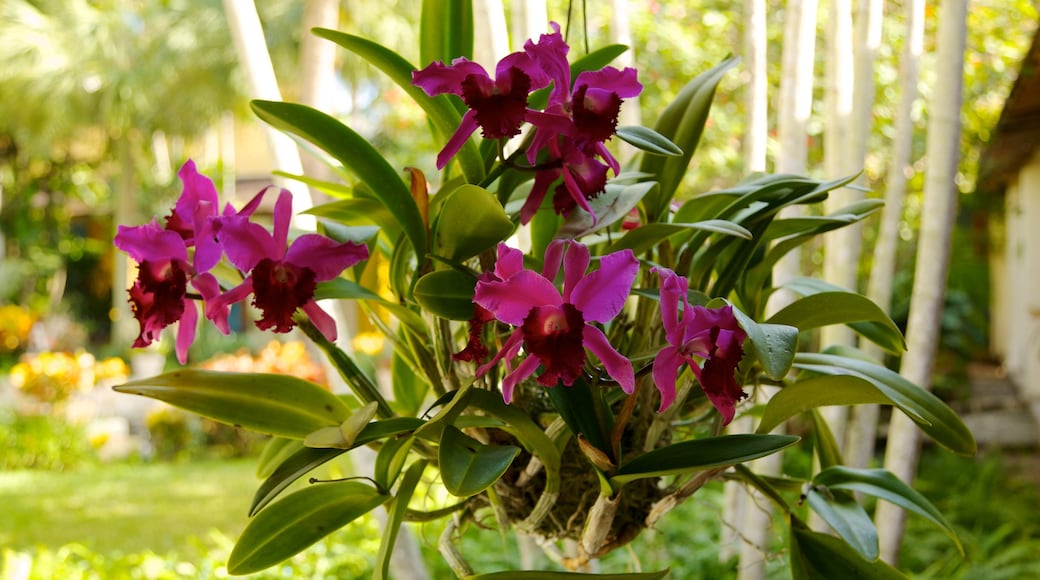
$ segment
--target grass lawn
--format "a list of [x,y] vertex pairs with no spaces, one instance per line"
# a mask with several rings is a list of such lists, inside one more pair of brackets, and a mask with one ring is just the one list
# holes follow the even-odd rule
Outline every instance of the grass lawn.
[[246,524],[249,503],[259,482],[255,476],[256,459],[180,463],[117,464],[66,472],[22,471],[0,473],[0,505],[4,506],[0,524],[0,548],[26,549],[42,546],[54,549],[69,543],[80,543],[99,553],[122,553],[146,550],[192,552],[191,537],[204,537],[212,528],[234,538]]

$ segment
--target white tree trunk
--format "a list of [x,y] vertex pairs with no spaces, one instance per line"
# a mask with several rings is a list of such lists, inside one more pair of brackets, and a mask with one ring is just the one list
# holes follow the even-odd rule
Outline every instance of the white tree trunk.
[[[862,155],[856,160],[858,145],[852,142],[854,91],[859,91],[854,74],[852,15],[851,0],[830,0],[826,32],[827,44],[827,84],[825,92],[826,112],[824,130],[824,165],[827,178],[838,178],[853,174],[862,168]],[[856,291],[861,234],[860,227],[849,226],[827,234],[823,238],[825,257],[822,277],[827,281],[850,290]],[[821,347],[836,345],[851,346],[855,344],[855,334],[845,325],[825,326],[820,333]],[[847,407],[833,406],[821,409],[821,413],[836,436],[837,444],[841,447],[847,419]],[[862,197],[861,193],[847,188],[831,191],[824,205],[825,212],[831,213]]]
[[512,5],[511,32],[513,44],[511,50],[520,50],[527,39],[533,38],[537,40],[538,36],[549,31],[549,20],[546,0],[513,0]]
[[474,0],[473,4],[474,12],[474,28],[477,32],[474,36],[474,60],[482,65],[488,70],[494,70],[496,63],[510,52],[507,24],[502,0]]
[[[818,0],[788,0],[787,4],[782,62],[782,71],[778,109],[778,152],[775,162],[776,172],[803,174],[807,172],[808,146],[807,126],[812,110],[816,31]],[[741,546],[738,580],[760,580],[765,577],[766,563],[761,547],[767,546],[771,533],[771,520],[768,511],[757,507],[767,505],[766,501],[751,495],[745,501],[743,524],[740,530],[746,541]],[[778,263],[773,272],[774,285],[779,285],[801,274],[801,253],[794,250]],[[765,461],[751,464],[754,470],[765,475],[779,474],[781,454],[776,454]],[[773,294],[766,308],[767,312],[775,312],[791,301],[791,293],[781,291]],[[782,217],[793,217],[801,214],[801,207],[792,207],[781,213]]]
[[[765,172],[767,165],[768,117],[768,86],[766,53],[767,35],[765,15],[767,10],[765,0],[749,0],[745,5],[744,56],[745,69],[744,78],[747,126],[745,131],[744,150],[745,172]],[[739,553],[740,537],[737,531],[743,528],[747,495],[743,487],[737,482],[727,482],[724,487],[724,524],[721,531],[720,560],[726,562]],[[740,417],[730,424],[729,433],[748,433],[754,428],[750,417]]]
[[[337,29],[339,25],[339,0],[307,0],[303,16],[300,52],[300,81],[299,94],[301,103],[330,114],[335,88],[336,58],[338,47],[332,42],[314,35],[310,30],[317,27]],[[325,162],[301,150],[301,166],[304,174],[313,178],[328,180],[333,179],[333,173]],[[311,197],[315,202],[324,201],[324,195],[316,189],[311,189]]]
[[[609,31],[610,43],[622,44],[630,48],[616,59],[613,65],[619,68],[635,67],[635,47],[632,40],[631,23],[631,9],[629,0],[610,0],[610,7],[611,23]],[[618,126],[636,126],[641,124],[641,112],[639,99],[629,99],[622,106],[618,121]],[[615,138],[615,144],[622,159],[629,159],[638,152],[636,148]]]
[[[250,97],[259,99],[281,101],[281,95],[257,10],[252,0],[224,0],[225,9],[240,65],[245,73]],[[303,173],[301,159],[296,145],[291,138],[270,126],[264,126],[276,169],[293,174]],[[293,193],[294,224],[301,229],[315,230],[315,218],[299,213],[312,207],[313,203],[308,188],[299,182],[288,181],[279,184]]]
[[[937,36],[936,83],[928,124],[926,157],[928,161],[914,286],[911,297],[907,336],[908,352],[903,359],[900,371],[905,378],[925,388],[930,388],[932,371],[938,342],[945,284],[948,272],[949,246],[958,194],[955,181],[960,151],[961,112],[966,24],[967,0],[945,0],[941,2]],[[890,425],[884,466],[902,480],[912,481],[916,471],[921,435],[914,422],[896,412]],[[881,544],[881,557],[892,565],[897,563],[905,525],[905,512],[882,501],[878,506],[876,518]]]
[[[890,308],[900,226],[908,181],[913,172],[911,154],[914,132],[912,113],[914,103],[918,96],[917,84],[919,63],[923,45],[925,0],[909,0],[905,7],[906,31],[900,66],[900,98],[894,122],[895,133],[890,164],[885,186],[885,205],[882,211],[879,232],[874,250],[867,295],[887,312]],[[846,461],[852,467],[867,467],[873,456],[880,408],[876,405],[863,405],[855,408],[848,435]],[[861,341],[864,352],[879,362],[883,362],[884,350],[869,341]]]

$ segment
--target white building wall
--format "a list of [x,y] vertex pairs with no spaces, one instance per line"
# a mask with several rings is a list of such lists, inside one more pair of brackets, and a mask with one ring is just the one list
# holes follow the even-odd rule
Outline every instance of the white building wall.
[[1006,368],[1010,377],[1019,389],[1023,397],[1032,407],[1035,415],[1040,419],[1040,153],[1020,171],[1017,181],[1007,187],[1007,225],[1005,255],[1007,265],[1004,298],[1006,302],[1003,308],[1008,318],[1004,343]]

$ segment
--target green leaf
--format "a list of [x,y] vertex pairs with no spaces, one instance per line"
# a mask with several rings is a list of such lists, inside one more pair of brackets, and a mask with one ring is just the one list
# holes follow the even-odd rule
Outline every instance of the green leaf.
[[788,419],[809,410],[825,406],[844,406],[866,404],[892,404],[891,400],[868,380],[848,375],[824,375],[801,380],[787,386],[774,394],[766,405],[757,432],[767,433]]
[[388,489],[392,487],[404,466],[415,440],[415,436],[405,436],[407,437],[388,438],[382,445],[377,453],[373,470],[373,479],[381,486]]
[[867,560],[876,560],[879,555],[879,549],[877,529],[865,509],[856,502],[852,494],[812,487],[806,495],[809,506],[854,550]]
[[396,219],[407,236],[418,256],[424,256],[427,250],[426,226],[408,187],[402,178],[372,146],[367,140],[336,119],[322,112],[300,104],[270,101],[255,100],[250,103],[253,111],[263,121],[278,129],[298,136],[322,148],[360,178]]
[[465,0],[424,0],[422,4],[419,33],[420,57],[423,63],[438,61],[449,63],[458,56],[472,59],[474,36],[472,2]]
[[730,57],[687,83],[675,99],[665,110],[655,124],[654,129],[679,147],[683,153],[677,157],[644,156],[638,170],[655,175],[660,187],[645,198],[644,202],[650,222],[656,222],[667,209],[685,173],[702,134],[717,85],[728,70],[737,64],[739,59]]
[[374,292],[355,282],[340,277],[327,281],[318,283],[315,294],[315,300],[334,299],[343,299],[366,300],[375,303],[391,312],[401,323],[419,335],[428,335],[428,329],[421,316],[415,312],[400,304],[385,299]]
[[694,230],[706,231],[746,239],[752,239],[751,232],[739,225],[725,220],[706,220],[701,222],[689,223],[649,223],[629,231],[626,235],[610,246],[607,252],[613,252],[625,249],[631,249],[638,254],[649,250],[656,246],[662,241],[672,236]]
[[509,580],[513,579],[522,580],[579,580],[583,579],[594,580],[659,580],[668,576],[669,570],[667,569],[662,571],[637,573],[623,573],[605,574],[545,571],[506,571],[467,576],[464,580]]
[[855,330],[888,351],[897,354],[905,351],[906,346],[904,338],[900,330],[886,313],[870,299],[864,296],[818,280],[799,278],[784,286],[804,296],[772,316],[767,322],[793,325],[803,331],[833,324],[847,324]]
[[617,128],[616,135],[622,140],[639,149],[653,154],[667,156],[680,156],[684,152],[680,148],[658,132],[646,127],[638,126],[623,126]]
[[476,185],[466,184],[451,192],[443,204],[434,225],[433,238],[434,252],[447,260],[462,261],[477,255],[485,250],[495,247],[497,243],[505,239],[513,232],[514,226],[495,196],[488,191]]
[[811,531],[803,523],[795,521],[791,524],[790,545],[790,554],[792,577],[797,580],[869,579],[874,580],[906,580],[904,575],[881,560],[871,561],[866,560],[846,543],[837,537]]
[[[392,387],[394,398],[393,404],[400,414],[414,416],[418,414],[430,389],[429,383],[422,379],[422,375],[414,371],[402,355],[402,349],[395,348],[391,360],[391,367]],[[405,340],[402,335],[399,340]],[[399,333],[403,332],[403,328]]]
[[885,469],[861,469],[842,466],[832,466],[820,471],[812,480],[814,485],[825,486],[829,489],[863,493],[892,503],[906,510],[921,516],[943,529],[954,543],[961,555],[964,556],[964,549],[954,529],[941,513],[928,499]]
[[632,209],[636,208],[645,195],[656,186],[656,182],[645,181],[627,185],[622,185],[614,182],[608,183],[604,193],[588,201],[589,205],[595,216],[595,222],[589,213],[584,211],[572,211],[556,233],[556,237],[563,238],[576,239],[607,227],[624,218]]
[[280,464],[281,464],[289,457],[304,447],[301,441],[297,439],[280,437],[272,437],[265,445],[258,460],[257,467],[257,477],[262,479],[270,476]]
[[136,394],[163,401],[182,409],[231,425],[273,435],[301,439],[319,428],[340,423],[350,415],[350,409],[335,395],[313,383],[288,375],[279,374],[235,373],[188,369],[183,369],[154,377],[132,381],[113,388],[120,392]]
[[836,439],[827,422],[818,411],[813,410],[809,413],[812,419],[814,434],[814,445],[819,463],[822,468],[826,468],[834,465],[838,465],[844,462],[841,455],[841,451]]
[[781,380],[785,378],[792,366],[797,349],[798,329],[790,326],[773,324],[759,324],[734,306],[733,311],[734,315],[741,327],[745,330],[752,345],[752,351],[768,377],[775,380]]
[[329,202],[311,208],[307,213],[320,217],[326,218],[350,225],[367,224],[372,224],[379,227],[391,241],[395,239],[401,234],[401,227],[397,220],[387,207],[379,199],[361,198],[352,198]]
[[741,463],[769,455],[798,442],[800,438],[795,436],[781,435],[737,434],[693,440],[677,443],[648,452],[623,465],[609,481],[616,488],[630,481],[643,478],[664,476]]
[[275,565],[307,548],[325,536],[357,519],[385,502],[389,496],[380,493],[370,486],[355,482],[316,485],[302,489],[287,496],[258,514],[248,524],[237,541],[228,561],[228,572],[235,575],[249,574]]
[[417,282],[413,293],[416,300],[422,308],[437,316],[447,319],[465,321],[474,317],[474,306],[473,302],[474,290],[477,281],[472,275],[454,270],[442,270],[429,273],[420,278]]
[[[412,84],[412,74],[416,67],[396,53],[368,39],[328,29],[317,28],[312,31],[317,36],[327,39],[356,54],[378,68],[392,80],[423,109],[435,130],[435,136],[445,141],[454,133],[461,123],[461,115],[447,95],[430,97],[421,89]],[[471,183],[480,183],[485,177],[484,162],[474,139],[469,139],[455,157],[467,181]]]
[[412,496],[427,464],[424,459],[413,463],[406,473],[388,511],[387,520],[384,526],[383,534],[376,560],[377,565],[373,576],[374,580],[382,580],[389,577],[389,569],[391,556]]
[[798,353],[795,358],[795,366],[804,370],[827,375],[849,375],[870,381],[876,388],[887,396],[897,408],[904,411],[922,430],[938,443],[958,454],[973,455],[977,452],[977,444],[972,434],[957,414],[933,394],[917,386],[891,370],[873,363],[838,355],[808,353]]
[[458,497],[469,497],[482,491],[499,479],[519,453],[520,448],[509,445],[485,445],[466,435],[452,425],[445,425],[441,438],[438,457],[443,484],[448,491]]
[[[266,506],[296,480],[315,468],[344,453],[347,449],[302,447],[284,459],[256,491],[250,509],[250,516],[254,515]],[[365,427],[354,442],[353,448],[381,439],[411,432],[424,424],[423,420],[415,418],[393,418],[371,423]]]
[[610,437],[613,427],[613,419],[606,410],[602,389],[593,389],[584,378],[578,377],[570,387],[560,384],[547,390],[550,399],[567,426],[575,436],[581,435],[594,447],[610,456],[612,452]]

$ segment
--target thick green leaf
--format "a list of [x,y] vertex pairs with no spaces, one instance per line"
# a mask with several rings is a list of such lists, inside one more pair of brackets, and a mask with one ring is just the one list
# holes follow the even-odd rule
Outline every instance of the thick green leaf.
[[425,0],[422,4],[419,33],[420,57],[423,63],[438,61],[450,64],[457,56],[472,59],[474,38],[472,2],[467,0]]
[[417,255],[424,256],[427,250],[426,227],[408,186],[401,177],[367,140],[336,119],[322,112],[301,104],[255,100],[251,104],[253,111],[260,119],[278,129],[298,136],[322,148],[355,174],[368,185],[376,196],[396,219],[407,236]]
[[452,320],[464,321],[473,318],[474,312],[473,298],[474,290],[477,281],[472,275],[454,270],[442,270],[429,273],[420,278],[417,282],[413,293],[416,300],[424,309],[435,315]]
[[751,232],[739,225],[725,220],[706,220],[701,222],[689,223],[650,223],[629,231],[626,235],[610,246],[608,253],[625,249],[631,249],[638,254],[646,251],[656,246],[662,241],[677,234],[688,232],[692,230],[701,230],[746,239],[752,239]]
[[801,380],[785,387],[773,395],[765,407],[757,432],[767,433],[788,419],[809,410],[824,406],[844,406],[866,404],[892,404],[891,400],[868,380],[848,375],[824,375]]
[[289,457],[304,447],[301,441],[297,439],[280,437],[273,437],[265,444],[257,463],[257,477],[263,479],[269,477],[275,470],[280,465]]
[[584,378],[580,377],[570,387],[560,384],[547,390],[550,399],[567,426],[575,436],[580,435],[593,447],[611,456],[610,434],[613,429],[613,418],[607,411],[607,406],[603,399],[603,389],[592,388]]
[[377,453],[373,470],[373,479],[384,488],[392,488],[405,464],[415,440],[414,435],[396,438],[388,438],[382,445]]
[[627,482],[642,478],[664,476],[741,463],[769,455],[794,444],[799,441],[800,437],[784,435],[735,434],[694,440],[677,443],[648,452],[623,465],[610,480],[615,489]]
[[[417,416],[430,390],[430,384],[423,379],[423,375],[414,371],[402,354],[403,349],[395,348],[391,360],[392,389],[394,397],[393,404],[398,413],[409,416]],[[406,332],[402,328],[398,334]],[[399,339],[404,340],[403,335]]]
[[668,576],[669,570],[667,569],[662,571],[637,573],[623,573],[605,574],[545,571],[506,571],[467,576],[464,580],[509,580],[513,579],[522,580],[580,580],[584,579],[591,580],[659,580]]
[[734,306],[733,312],[739,324],[747,333],[752,345],[752,350],[767,376],[775,380],[781,380],[785,378],[792,366],[797,348],[798,329],[790,326],[773,324],[759,324]]
[[401,227],[396,218],[385,205],[377,199],[361,198],[352,198],[334,201],[316,206],[311,209],[307,213],[337,221],[346,225],[372,224],[382,229],[390,240],[396,239],[401,234]]
[[463,433],[452,425],[445,425],[441,438],[438,457],[442,480],[447,490],[457,497],[469,497],[484,490],[500,478],[520,451],[518,447],[507,445],[485,445]]
[[[250,516],[254,515],[266,506],[296,480],[315,468],[344,453],[347,449],[302,447],[284,459],[255,492],[250,511]],[[387,438],[413,431],[424,424],[423,420],[415,418],[393,418],[371,423],[365,427],[355,440],[352,449],[379,439]]]
[[627,185],[612,182],[607,184],[606,189],[604,193],[588,201],[595,217],[584,211],[572,211],[555,234],[559,238],[577,239],[611,225],[624,218],[632,209],[636,208],[645,195],[656,186],[656,182],[646,181]]
[[807,500],[810,507],[854,550],[867,560],[876,560],[879,555],[879,549],[877,529],[866,510],[857,502],[851,493],[821,489],[813,487],[807,492]]
[[385,299],[374,292],[355,282],[340,277],[327,281],[318,283],[315,294],[315,300],[334,299],[349,299],[370,301],[389,311],[404,325],[420,336],[429,334],[427,325],[419,314],[400,304]]
[[239,426],[263,433],[299,439],[322,427],[339,424],[351,414],[349,408],[335,395],[313,383],[288,375],[279,374],[235,373],[188,369],[183,369],[154,377],[136,380],[114,387],[116,391],[150,397],[230,425]]
[[824,486],[829,489],[863,493],[888,501],[908,511],[922,516],[943,529],[954,543],[963,557],[964,551],[954,529],[937,508],[922,495],[888,471],[883,469],[861,469],[842,466],[834,466],[821,470],[813,479],[813,485]]
[[[430,97],[421,89],[412,84],[412,74],[416,67],[396,53],[368,39],[328,29],[317,28],[312,31],[317,36],[327,39],[356,54],[378,68],[393,81],[423,109],[435,130],[435,136],[445,141],[454,133],[461,123],[461,115],[447,95]],[[474,139],[470,139],[455,156],[468,182],[479,183],[485,176],[484,162]]]
[[826,468],[835,465],[839,465],[844,463],[839,445],[834,435],[827,422],[819,412],[815,409],[810,411],[810,415],[812,419],[814,435],[814,446],[816,453],[816,457],[821,468]]
[[904,337],[899,329],[887,314],[869,298],[822,281],[804,278],[799,278],[783,286],[804,295],[771,317],[769,322],[794,325],[803,331],[833,324],[847,324],[883,348],[896,354],[903,352],[906,347]]
[[275,565],[307,548],[322,538],[355,520],[385,502],[390,497],[380,493],[370,486],[355,482],[313,485],[295,492],[268,507],[249,522],[237,541],[228,561],[228,571],[233,575],[249,574]]
[[646,127],[638,126],[623,126],[617,128],[616,135],[622,140],[639,149],[653,154],[667,156],[680,156],[684,152],[680,148],[658,132]]
[[790,538],[790,556],[792,576],[795,580],[832,580],[836,579],[905,580],[904,575],[881,560],[868,561],[839,538],[826,534],[813,532],[800,522],[792,522]]
[[644,156],[640,166],[640,171],[655,175],[660,187],[645,198],[644,202],[650,222],[656,222],[666,210],[688,168],[690,161],[699,141],[705,125],[716,88],[724,74],[737,63],[739,59],[731,57],[690,81],[661,115],[655,124],[654,129],[682,149],[682,155],[673,157],[657,156]]
[[382,580],[389,577],[390,559],[412,496],[427,464],[425,460],[415,462],[410,466],[405,475],[388,511],[387,520],[384,525],[383,536],[376,559],[376,568],[372,577],[376,580]]
[[904,411],[920,428],[937,442],[958,454],[973,455],[977,452],[977,444],[972,434],[957,414],[933,394],[915,385],[898,374],[882,366],[848,357],[826,354],[800,353],[795,356],[795,366],[804,370],[827,375],[849,375],[868,380],[891,400],[895,406]]
[[514,226],[495,196],[488,191],[476,185],[466,184],[451,192],[443,203],[434,225],[433,242],[433,252],[447,260],[463,261],[495,246],[499,242],[506,239],[513,231]]

